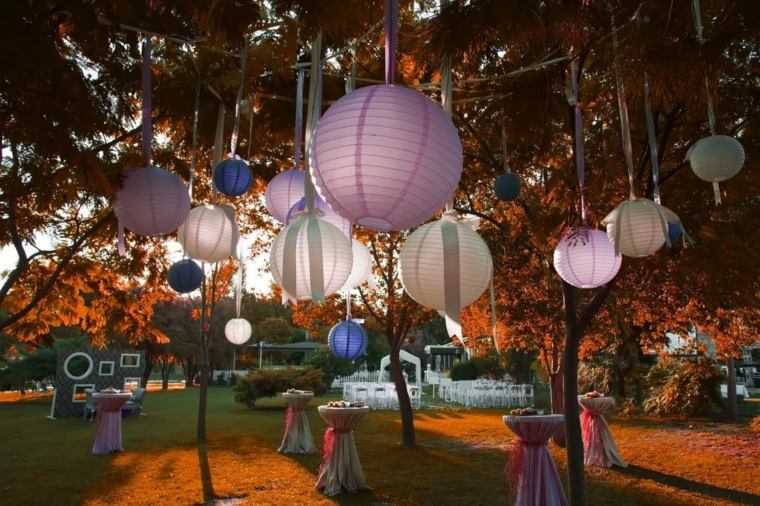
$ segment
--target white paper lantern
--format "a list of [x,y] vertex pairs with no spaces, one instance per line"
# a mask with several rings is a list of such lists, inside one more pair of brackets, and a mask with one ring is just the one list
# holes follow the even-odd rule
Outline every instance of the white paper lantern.
[[568,283],[578,288],[587,289],[595,288],[604,285],[615,277],[621,266],[622,256],[615,253],[615,249],[604,231],[582,227],[570,230],[560,241],[554,251],[553,260],[555,269],[561,278]]
[[[274,240],[270,253],[270,269],[275,282],[282,287],[284,301],[296,302],[300,300],[310,300],[321,301],[324,297],[337,292],[346,284],[352,267],[352,249],[348,239],[336,226],[318,218],[316,214],[302,214],[283,229]],[[321,284],[322,291],[318,290]]]
[[225,326],[225,336],[230,343],[237,345],[243,344],[249,340],[252,334],[252,328],[249,322],[243,318],[234,318],[229,320]]
[[618,253],[631,257],[645,257],[659,250],[667,241],[667,220],[661,206],[650,200],[643,197],[623,202],[614,210],[606,216],[602,222],[606,227],[608,237]]
[[317,125],[310,149],[310,165],[315,186],[322,197],[336,212],[353,223],[382,231],[401,230],[413,227],[428,219],[449,200],[459,181],[462,169],[462,147],[456,128],[443,110],[422,93],[400,86],[379,85],[360,88],[342,97],[328,109]]
[[723,135],[712,135],[697,141],[687,155],[693,171],[699,178],[709,182],[722,182],[736,175],[743,166],[745,159],[745,152],[740,142],[731,136]]
[[232,207],[225,204],[217,206],[209,204],[205,204],[192,209],[188,215],[187,219],[178,232],[178,240],[186,253],[196,260],[212,263],[224,260],[231,256],[235,256],[239,236],[239,232]]
[[358,241],[354,241],[352,244],[352,252],[353,260],[351,272],[346,285],[353,288],[371,280],[372,278],[372,261],[370,253],[366,246]]
[[[351,237],[351,223],[347,220],[336,213],[319,195],[315,195],[314,207],[318,212],[320,218],[338,227],[347,237]],[[306,198],[302,197],[289,211],[284,224],[290,224],[295,217],[301,213],[305,213],[307,209]]]
[[[491,278],[492,268],[492,260],[489,248],[480,236],[468,226],[457,221],[454,215],[445,215],[440,219],[422,226],[409,235],[399,253],[400,279],[405,290],[414,300],[423,305],[446,312],[448,333],[462,337],[459,323],[459,311],[479,298],[488,286]],[[452,258],[456,259],[456,253],[452,253],[444,243],[451,245],[454,238],[458,246],[458,261],[455,265],[447,264]],[[458,296],[459,308],[447,307],[453,298]],[[454,272],[447,272],[447,267],[452,267]]]
[[294,168],[282,172],[278,174],[268,183],[265,195],[266,206],[269,212],[275,219],[281,223],[285,223],[289,211],[304,195],[305,176],[303,171]]

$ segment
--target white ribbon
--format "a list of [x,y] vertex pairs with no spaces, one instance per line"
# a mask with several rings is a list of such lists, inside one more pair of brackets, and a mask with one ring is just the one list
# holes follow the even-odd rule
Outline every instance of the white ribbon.
[[307,211],[312,211],[315,206],[315,189],[311,177],[310,163],[309,162],[312,137],[321,113],[322,85],[322,74],[320,61],[321,57],[322,36],[321,31],[314,40],[311,50],[311,67],[309,89],[309,98],[307,112],[307,123],[305,137],[305,162],[306,176],[304,179],[304,191]]
[[[324,281],[323,252],[318,213],[304,213],[297,215],[296,220],[287,229],[284,246],[283,257],[282,286],[282,301],[284,305],[290,302],[297,303],[297,281],[300,276],[309,276],[312,302],[321,303],[325,302]],[[304,227],[306,227],[309,268],[309,273],[298,272],[297,250],[299,237]]]
[[460,266],[460,255],[458,231],[455,212],[447,212],[441,220],[441,226],[443,253],[444,299],[444,312],[447,330],[450,337],[455,335],[462,339],[461,313]]
[[238,141],[239,124],[240,116],[241,103],[243,92],[246,66],[247,48],[247,42],[244,38],[241,54],[241,66],[239,87],[236,99],[233,131],[231,135],[231,144],[230,149],[231,157],[235,158]]
[[[220,164],[223,154],[224,146],[224,129],[225,111],[223,103],[220,101],[218,106],[217,121],[216,126],[214,147],[212,157],[212,167],[215,167],[219,162]],[[212,195],[216,197],[217,191],[216,186],[214,185],[212,179]]]

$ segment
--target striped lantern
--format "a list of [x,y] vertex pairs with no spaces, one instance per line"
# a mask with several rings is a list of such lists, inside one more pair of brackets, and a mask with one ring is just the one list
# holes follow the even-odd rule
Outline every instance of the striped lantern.
[[348,238],[335,226],[321,219],[314,213],[301,215],[284,228],[274,240],[270,253],[270,269],[275,282],[282,287],[283,302],[289,301],[294,303],[300,300],[311,300],[315,302],[322,302],[326,296],[335,293],[343,287],[348,279],[352,265],[352,250]]
[[436,104],[421,93],[404,87],[389,85],[378,85],[360,88],[336,101],[319,121],[311,143],[310,165],[316,190],[336,212],[351,222],[380,231],[402,230],[413,227],[427,220],[450,199],[459,182],[462,169],[462,146],[456,129],[447,114]]
[[616,254],[614,248],[604,231],[583,227],[579,227],[570,230],[559,242],[554,251],[553,262],[555,269],[561,278],[569,284],[578,288],[587,289],[596,288],[605,284],[615,277],[621,267],[622,255]]
[[745,152],[740,142],[731,136],[723,135],[712,135],[698,141],[686,154],[694,173],[700,178],[709,182],[720,182],[730,179],[740,171],[745,161]]
[[330,331],[328,335],[328,346],[330,350],[336,357],[347,360],[355,360],[365,353],[368,342],[368,336],[366,330],[357,322],[351,320],[341,322],[334,326]]
[[462,338],[460,318],[461,309],[471,304],[480,297],[489,284],[492,272],[492,258],[488,247],[481,237],[467,225],[457,221],[454,213],[447,213],[440,219],[422,226],[409,235],[399,253],[400,278],[405,291],[419,304],[445,311],[448,333]]
[[231,206],[225,204],[217,206],[209,204],[205,204],[192,209],[188,215],[187,219],[178,232],[178,240],[186,253],[196,260],[212,263],[224,260],[231,256],[235,257],[239,234],[238,226],[235,219],[234,210]]
[[244,318],[234,318],[229,320],[225,326],[225,336],[230,343],[237,345],[241,345],[248,341],[252,334],[252,328],[250,323]]
[[196,262],[190,259],[184,259],[175,263],[170,267],[167,275],[168,283],[171,288],[179,293],[189,293],[196,290],[201,286],[203,279],[203,272]]
[[282,172],[278,174],[268,183],[265,195],[266,206],[269,212],[275,219],[281,223],[285,223],[290,210],[304,195],[305,176],[303,172],[297,168],[293,168]]
[[602,224],[606,226],[607,236],[614,246],[616,252],[631,257],[645,257],[658,251],[668,240],[668,229],[666,215],[658,204],[646,198],[637,198],[622,203],[604,218]]
[[[334,225],[342,231],[347,237],[351,237],[351,223],[347,220],[339,215],[322,199],[317,195],[315,195],[315,208],[320,213],[320,218]],[[290,224],[293,219],[300,213],[306,212],[306,200],[303,196],[289,211],[286,217],[285,224]]]
[[245,194],[251,187],[253,180],[253,175],[249,166],[245,161],[235,158],[232,158],[222,161],[215,166],[213,174],[213,182],[218,191],[228,196],[237,196]]
[[353,259],[351,272],[346,284],[349,288],[354,288],[361,285],[367,281],[370,285],[370,289],[375,284],[372,275],[372,262],[370,254],[366,246],[358,241],[352,241],[352,255]]

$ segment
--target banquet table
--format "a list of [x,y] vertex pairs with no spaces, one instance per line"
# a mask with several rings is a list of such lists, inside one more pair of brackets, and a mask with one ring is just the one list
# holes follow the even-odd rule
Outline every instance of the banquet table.
[[323,491],[326,495],[331,496],[338,494],[343,489],[353,492],[367,488],[365,477],[359,459],[353,436],[353,429],[360,419],[369,412],[370,407],[358,407],[334,408],[323,405],[318,407],[318,412],[329,426],[325,433],[323,445],[323,456],[315,488]]
[[128,393],[94,393],[92,397],[96,405],[96,431],[94,443],[92,450],[92,454],[106,454],[116,451],[123,451],[122,440],[122,422],[121,409],[124,404],[131,398],[132,394]]
[[616,401],[611,397],[588,398],[582,395],[578,397],[578,401],[583,410],[581,417],[585,464],[600,467],[610,467],[614,465],[621,467],[627,467],[627,463],[620,457],[618,450],[603,414],[614,407]]
[[514,498],[514,504],[518,506],[563,506],[568,505],[556,466],[546,445],[551,437],[563,428],[564,415],[537,415],[535,416],[503,416],[504,423],[518,438],[514,445],[508,466],[508,476]]
[[283,393],[282,396],[287,406],[285,417],[285,432],[280,446],[277,452],[284,453],[309,454],[317,452],[312,436],[305,409],[313,397],[314,393]]

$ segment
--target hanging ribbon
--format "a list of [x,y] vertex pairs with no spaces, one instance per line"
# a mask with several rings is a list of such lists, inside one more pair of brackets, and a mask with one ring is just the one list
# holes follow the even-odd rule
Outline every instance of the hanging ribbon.
[[645,114],[647,133],[647,138],[649,146],[651,166],[652,166],[653,187],[653,196],[656,203],[661,204],[661,197],[659,185],[659,160],[657,147],[655,126],[649,96],[649,89],[648,80],[645,74],[644,89]]
[[613,16],[612,19],[612,37],[615,79],[616,84],[621,130],[621,137],[624,157],[628,172],[629,188],[629,198],[632,200],[636,198],[635,189],[635,179],[629,119],[624,87],[619,75],[618,46],[618,35]]
[[[453,90],[452,67],[450,55],[446,54],[442,57],[441,66],[441,103],[444,111],[451,119],[452,113],[452,102]],[[447,212],[452,210],[454,206],[454,193],[446,202],[445,209]],[[443,7],[447,3],[446,0],[441,0],[441,6]]]
[[492,335],[495,349],[497,353],[500,353],[500,348],[498,340],[497,325],[496,307],[495,300],[494,279],[493,272],[493,265],[492,267],[489,286],[489,298],[491,314],[492,331]]
[[[243,273],[243,261],[241,258],[238,263],[237,276],[237,282],[235,295],[235,299],[236,317],[240,319],[241,309],[242,295]],[[239,257],[241,256],[239,253]]]
[[[288,302],[297,303],[297,280],[302,276],[308,276],[312,302],[321,303],[325,302],[324,284],[323,249],[318,215],[314,213],[305,213],[298,216],[296,220],[287,229],[284,242],[282,276],[282,302],[285,306]],[[306,233],[307,250],[309,267],[309,273],[298,272],[297,249],[301,233]]]
[[240,79],[238,91],[236,98],[235,111],[233,130],[231,136],[230,156],[236,159],[236,152],[238,141],[241,103],[243,92],[246,66],[247,42],[244,38],[241,54],[241,66]]
[[188,192],[192,202],[193,186],[195,176],[196,162],[197,136],[199,113],[199,107],[200,95],[202,84],[202,80],[199,74],[196,86],[194,102],[194,107],[192,129],[192,148],[190,164],[190,171],[188,185]]
[[459,241],[456,217],[456,213],[447,211],[441,221],[441,226],[443,253],[444,304],[444,314],[447,330],[450,337],[455,335],[462,340],[461,311],[460,266],[460,256]]
[[294,168],[300,168],[302,153],[301,149],[303,125],[303,96],[305,73],[304,69],[299,69],[297,79],[296,109],[295,122],[294,151]]
[[501,141],[503,164],[503,169],[506,174],[510,169],[508,159],[508,150],[506,130],[506,118],[503,112],[501,124]]
[[[219,162],[220,164],[223,154],[225,109],[221,100],[218,105],[217,121],[216,126],[214,147],[212,157],[212,170]],[[215,197],[217,193],[216,187],[213,183],[213,177],[212,180],[212,195]]]
[[[351,283],[347,282],[345,287],[346,309],[346,320],[349,321],[351,320],[351,306],[352,292],[352,288]],[[351,231],[352,225],[349,225],[349,232],[348,237],[349,241],[349,245],[353,252],[353,239]]]
[[312,44],[311,53],[311,65],[309,95],[307,114],[308,119],[306,128],[305,141],[305,148],[306,152],[305,163],[306,174],[304,186],[307,212],[311,212],[314,208],[315,204],[315,191],[311,177],[310,164],[310,143],[321,113],[322,84],[321,57],[322,35],[320,31]]
[[356,89],[357,75],[356,55],[357,49],[357,45],[352,46],[350,51],[351,55],[351,69],[349,77],[345,81],[345,95],[349,94]]
[[291,226],[287,228],[283,250],[282,285],[282,304],[286,306],[288,302],[297,303],[297,256],[298,238],[301,224],[305,218],[301,217],[298,221]]
[[323,303],[325,300],[324,285],[323,262],[323,255],[321,233],[319,225],[319,218],[315,215],[309,215],[307,222],[307,237],[309,264],[309,274],[311,293],[311,300],[315,303]]
[[582,117],[579,104],[579,90],[577,62],[572,59],[571,64],[572,90],[572,95],[570,103],[574,108],[575,153],[576,157],[577,177],[578,177],[580,198],[581,216],[582,221],[585,225],[587,215],[584,191],[585,183],[585,172],[584,149],[582,126]]
[[393,85],[395,80],[395,65],[398,36],[398,15],[399,13],[398,0],[385,0],[385,85]]
[[247,142],[247,154],[246,158],[250,166],[251,160],[251,156],[253,140],[253,129],[254,115],[255,97],[255,93],[249,97],[249,125]]

